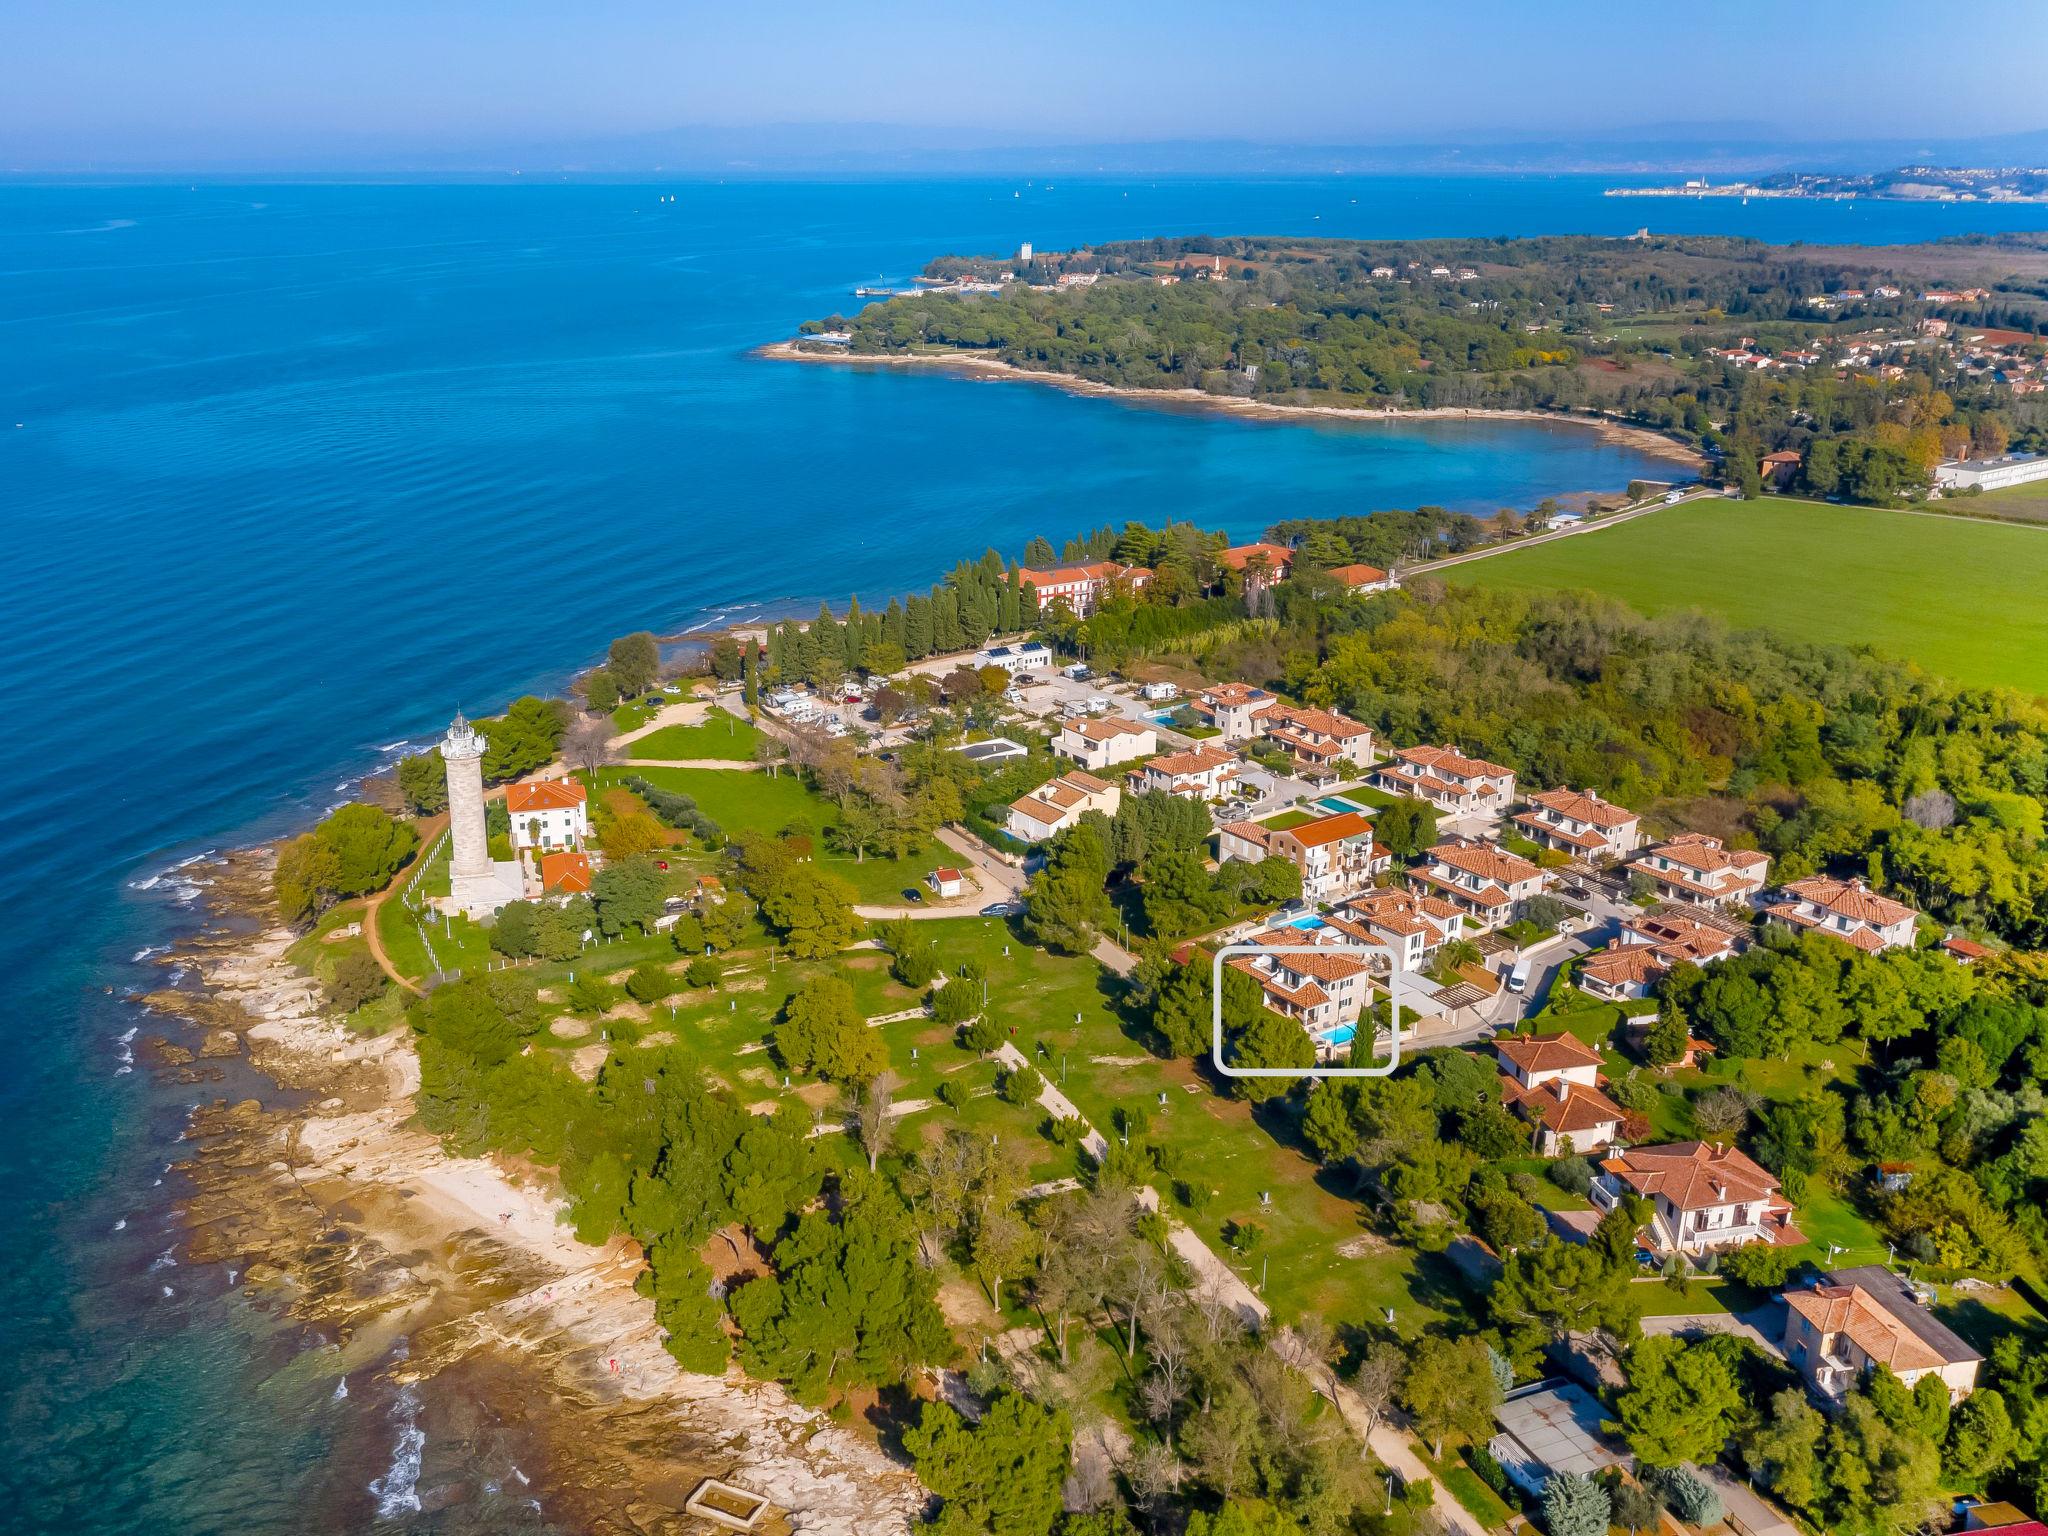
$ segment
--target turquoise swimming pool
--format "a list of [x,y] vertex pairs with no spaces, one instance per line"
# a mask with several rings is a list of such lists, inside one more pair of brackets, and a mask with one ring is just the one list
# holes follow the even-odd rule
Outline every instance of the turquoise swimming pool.
[[1286,926],[1303,931],[1313,931],[1327,926],[1322,918],[1314,914],[1310,914],[1290,921]]
[[1356,1024],[1346,1023],[1332,1028],[1319,1034],[1318,1038],[1326,1045],[1333,1047],[1347,1045],[1352,1042],[1356,1034]]
[[1354,811],[1365,812],[1367,808],[1340,797],[1330,797],[1319,800],[1317,804],[1322,808],[1333,813],[1341,813]]

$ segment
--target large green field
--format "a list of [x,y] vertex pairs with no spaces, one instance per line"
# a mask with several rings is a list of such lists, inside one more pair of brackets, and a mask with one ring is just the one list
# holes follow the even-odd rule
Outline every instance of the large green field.
[[1753,502],[1714,499],[1686,503],[1620,525],[1447,568],[1444,580],[1509,589],[1590,588],[1652,613],[1704,609],[1743,627],[1767,627],[1802,640],[1867,644],[1961,682],[2048,693],[2048,528],[1772,498]]

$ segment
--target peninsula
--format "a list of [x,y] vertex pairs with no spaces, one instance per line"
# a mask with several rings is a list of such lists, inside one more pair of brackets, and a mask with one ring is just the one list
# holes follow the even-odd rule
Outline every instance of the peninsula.
[[2036,203],[2048,201],[2048,167],[2015,167],[1992,169],[1909,166],[1882,173],[1859,174],[1777,173],[1755,179],[1716,183],[1703,176],[1675,185],[1609,188],[1606,197],[1789,198],[1848,201],[1865,200],[1964,203]]
[[934,364],[1258,411],[1526,413],[1626,427],[1727,462],[1738,484],[1776,473],[1764,458],[1839,437],[1809,489],[1886,501],[1948,459],[1994,458],[2041,417],[2048,376],[2048,235],[1974,239],[1904,247],[1776,247],[1745,239],[1655,236],[1646,231],[1626,239],[1360,241],[1189,237],[931,261],[914,290],[811,322],[766,355],[804,360]]

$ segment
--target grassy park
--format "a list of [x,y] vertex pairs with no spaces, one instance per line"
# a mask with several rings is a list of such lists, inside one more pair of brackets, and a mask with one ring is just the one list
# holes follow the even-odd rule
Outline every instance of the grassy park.
[[623,749],[626,760],[653,761],[752,761],[761,734],[753,724],[723,711],[715,711],[708,719],[696,724],[666,725],[630,743]]
[[1689,502],[1615,527],[1453,566],[1443,573],[1446,581],[1505,589],[1589,588],[1651,613],[1704,609],[1741,626],[1766,627],[1800,641],[1865,644],[1961,682],[2048,694],[2048,610],[2037,599],[2048,574],[2048,530],[1988,520],[1835,505],[1785,498],[1740,502],[1718,499]]

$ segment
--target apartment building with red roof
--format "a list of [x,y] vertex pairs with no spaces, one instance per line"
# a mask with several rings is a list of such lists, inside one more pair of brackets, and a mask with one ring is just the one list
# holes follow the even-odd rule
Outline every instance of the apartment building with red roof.
[[1252,739],[1262,733],[1264,716],[1281,706],[1281,701],[1274,695],[1253,685],[1237,682],[1226,682],[1201,690],[1191,705],[1199,715],[1215,728],[1224,742],[1233,743]]
[[1205,801],[1223,797],[1242,766],[1235,754],[1204,745],[1186,751],[1159,756],[1129,771],[1126,779],[1139,791],[1173,794]]
[[1974,1391],[1982,1355],[1930,1312],[1899,1276],[1883,1266],[1871,1265],[1829,1272],[1818,1285],[1782,1292],[1787,1312],[1781,1341],[1786,1360],[1801,1372],[1815,1395],[1826,1402],[1839,1402],[1880,1367],[1890,1369],[1909,1390],[1931,1375],[1941,1381],[1953,1406]]
[[508,785],[505,799],[513,848],[523,863],[531,856],[559,850],[583,848],[590,835],[586,788],[580,780],[567,778],[538,780]]
[[1437,896],[1392,888],[1366,891],[1341,904],[1336,915],[1327,921],[1363,941],[1383,944],[1393,951],[1402,970],[1419,970],[1430,954],[1445,942],[1463,935],[1465,920],[1460,908]]
[[1767,884],[1769,857],[1758,850],[1727,849],[1718,838],[1698,833],[1682,833],[1642,851],[1629,861],[1629,871],[1643,873],[1656,887],[1662,898],[1702,906],[1753,902]]
[[1074,719],[1065,722],[1051,744],[1054,754],[1073,760],[1086,770],[1099,771],[1155,753],[1159,749],[1155,729],[1118,715]]
[[1471,924],[1482,931],[1491,931],[1515,921],[1523,902],[1547,889],[1552,877],[1536,865],[1489,842],[1456,840],[1433,846],[1407,875],[1412,888],[1418,881],[1435,895],[1457,907]]
[[1457,817],[1503,813],[1515,797],[1516,778],[1513,770],[1497,763],[1469,757],[1448,746],[1420,746],[1397,750],[1390,761],[1380,766],[1372,778],[1374,786],[1387,792],[1424,800]]
[[1265,737],[1284,748],[1307,771],[1334,772],[1369,768],[1374,756],[1372,730],[1363,723],[1327,709],[1276,704],[1257,717]]
[[1252,821],[1226,823],[1218,833],[1218,862],[1237,861],[1254,862],[1267,857],[1284,858],[1300,871],[1304,897],[1315,902],[1334,902],[1369,887],[1376,876],[1392,867],[1392,853],[1375,843],[1371,820],[1357,811],[1333,814],[1290,828],[1271,828]]
[[1824,932],[1872,955],[1889,948],[1909,948],[1914,944],[1919,914],[1912,906],[1875,894],[1861,879],[1844,880],[1818,876],[1787,883],[1763,908],[1768,922],[1791,931]]
[[1061,603],[1076,616],[1086,618],[1097,610],[1106,596],[1116,590],[1141,591],[1155,575],[1149,568],[1109,560],[1042,570],[1022,567],[1018,577],[1035,591],[1040,614]]
[[1563,788],[1530,793],[1526,798],[1526,808],[1512,816],[1513,823],[1521,833],[1542,846],[1549,847],[1587,861],[1622,859],[1642,845],[1639,814],[1607,801],[1594,792]]

